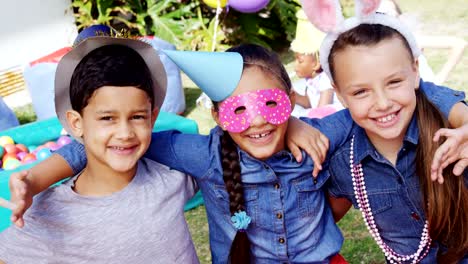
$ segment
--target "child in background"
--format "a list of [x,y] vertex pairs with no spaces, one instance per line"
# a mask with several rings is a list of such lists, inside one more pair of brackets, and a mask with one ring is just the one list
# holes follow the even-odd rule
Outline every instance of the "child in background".
[[[302,2],[309,18],[321,29],[329,31],[321,47],[320,54],[322,67],[332,81],[338,95],[354,121],[351,134],[344,145],[330,157],[329,168],[331,179],[329,190],[333,197],[346,199],[362,212],[364,220],[372,236],[390,263],[468,263],[468,206],[467,173],[462,177],[455,177],[450,166],[444,171],[445,183],[441,184],[431,181],[431,160],[439,144],[432,141],[437,130],[447,126],[447,121],[420,90],[433,85],[419,80],[417,58],[420,53],[413,36],[398,19],[385,14],[373,13],[381,1],[356,1],[357,16],[346,20],[339,20],[341,13],[338,1],[318,1],[311,0]],[[467,125],[454,131],[466,135]],[[451,144],[458,147],[462,142],[455,140]],[[463,116],[465,123],[468,116]]]
[[[215,101],[213,116],[218,124],[208,136],[181,134],[175,131],[156,133],[147,156],[191,175],[196,179],[202,191],[208,217],[212,263],[273,263],[284,262],[307,263],[345,263],[338,253],[342,245],[343,238],[333,218],[322,187],[328,178],[320,176],[314,181],[311,175],[313,163],[309,156],[298,164],[285,148],[285,135],[294,98],[290,99],[291,83],[282,63],[275,54],[257,45],[244,45],[219,53],[184,52],[165,53],[172,59],[194,80],[204,80],[201,89]],[[87,163],[82,151],[75,151],[77,144],[62,152],[74,168],[80,168]],[[230,66],[232,70],[222,70],[224,75],[213,74],[212,70],[207,70],[209,62],[218,69],[223,65]],[[52,180],[58,176],[44,172],[41,177],[36,177],[34,181]],[[53,164],[50,159],[34,168]],[[67,163],[63,161],[52,166],[64,167]],[[191,60],[200,64],[190,64],[190,56],[199,56]],[[228,82],[233,74],[241,77],[234,76],[235,82]]]
[[299,10],[296,15],[298,19],[296,33],[296,37],[291,44],[291,49],[295,54],[295,71],[300,80],[293,83],[293,87],[296,93],[296,103],[292,115],[297,117],[304,116],[321,118],[342,109],[342,107],[336,98],[329,79],[320,66],[319,57],[319,48],[325,34],[313,26],[307,19],[303,10]]
[[57,69],[55,85],[55,101],[57,115],[64,128],[86,147],[82,153],[88,157],[87,167],[63,184],[48,189],[36,197],[29,211],[25,214],[26,224],[22,229],[12,226],[0,234],[0,259],[8,263],[152,263],[156,260],[162,263],[199,263],[184,215],[183,206],[194,194],[196,186],[190,177],[153,161],[141,158],[150,144],[152,130],[165,94],[166,78],[164,69],[158,55],[150,45],[142,41],[101,36],[110,29],[103,26],[96,26],[87,29],[83,34],[91,32],[95,36],[85,39],[61,59]]

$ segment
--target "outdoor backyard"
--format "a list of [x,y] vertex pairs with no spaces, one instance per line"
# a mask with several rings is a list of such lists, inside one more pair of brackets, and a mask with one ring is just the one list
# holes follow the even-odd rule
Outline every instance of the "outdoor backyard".
[[[468,0],[433,0],[429,1],[409,0],[400,0],[400,4],[403,12],[408,14],[418,26],[418,31],[428,35],[456,36],[468,41]],[[359,211],[353,209],[338,223],[345,237],[345,243],[341,253],[349,263],[385,263],[383,255],[369,234],[364,225]],[[192,235],[201,263],[211,263],[208,236],[208,226],[204,205],[186,212],[186,218],[189,223]],[[198,123],[200,133],[207,134],[215,124],[211,117],[210,110],[196,104],[196,100],[202,92],[183,74],[183,83],[187,106],[184,116],[194,120]],[[468,93],[468,49],[466,49],[462,58],[455,68],[449,75],[444,85],[455,89],[464,91]],[[423,51],[434,72],[440,71],[448,55],[448,50],[440,50],[428,49]],[[13,109],[21,123],[26,123],[34,120],[35,118],[31,105]],[[293,54],[288,51],[281,52],[281,57],[289,72],[293,73]]]

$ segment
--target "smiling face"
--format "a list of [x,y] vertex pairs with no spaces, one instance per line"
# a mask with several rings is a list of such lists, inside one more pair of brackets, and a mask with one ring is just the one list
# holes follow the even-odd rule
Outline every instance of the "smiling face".
[[335,87],[338,95],[343,103],[349,110],[354,121],[365,130],[373,145],[385,143],[389,141],[402,141],[413,115],[416,105],[415,89],[419,86],[418,66],[417,61],[413,61],[409,52],[401,38],[395,36],[369,46],[364,45],[348,46],[336,52],[333,58]]
[[89,100],[81,115],[75,111],[71,111],[66,115],[76,136],[81,136],[84,142],[89,166],[94,166],[104,171],[122,173],[134,173],[136,163],[143,155],[147,149],[150,143],[153,125],[158,113],[157,109],[152,111],[151,102],[147,94],[144,90],[134,87],[104,86],[95,91]]
[[[285,122],[277,125],[269,123],[262,115],[256,115],[252,120],[249,127],[245,130],[238,133],[232,132],[228,132],[235,143],[242,149],[257,159],[267,159],[275,153],[285,148],[285,135],[288,122]],[[257,66],[251,66],[243,70],[242,77],[236,89],[230,97],[241,95],[250,92],[254,92],[258,90],[265,90],[274,88],[278,88],[284,90],[282,83],[275,78],[268,74]],[[219,126],[223,127],[219,119],[219,112],[213,112],[214,118]],[[271,107],[275,107],[272,102],[266,102],[272,104]]]

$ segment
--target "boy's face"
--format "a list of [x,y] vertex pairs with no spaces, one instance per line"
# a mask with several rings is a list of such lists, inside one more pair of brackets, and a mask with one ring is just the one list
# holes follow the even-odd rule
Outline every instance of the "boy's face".
[[411,56],[400,38],[395,37],[390,39],[384,40],[375,45],[369,46],[349,46],[335,54],[334,58],[335,72],[335,89],[342,102],[349,110],[354,121],[365,130],[369,138],[374,144],[391,140],[399,142],[403,139],[413,115],[416,105],[415,91],[419,85],[418,65],[417,61],[412,61]]
[[296,73],[299,78],[311,78],[315,77],[316,72],[320,67],[320,65],[315,55],[316,54],[309,54],[295,53],[295,69]]
[[83,109],[81,117],[74,120],[70,126],[76,131],[76,136],[82,136],[86,150],[88,159],[88,163],[103,169],[107,168],[114,172],[125,173],[134,170],[137,162],[146,151],[150,143],[152,130],[156,118],[158,113],[158,108],[152,111],[150,99],[145,91],[134,87],[103,86],[95,91],[91,97],[87,106]]

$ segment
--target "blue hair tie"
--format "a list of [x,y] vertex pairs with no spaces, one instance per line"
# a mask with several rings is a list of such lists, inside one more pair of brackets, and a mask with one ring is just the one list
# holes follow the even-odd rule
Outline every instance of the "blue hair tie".
[[248,227],[248,226],[251,222],[251,217],[247,215],[248,214],[244,211],[240,211],[235,213],[234,214],[231,218],[231,220],[235,228],[240,231],[245,231]]

